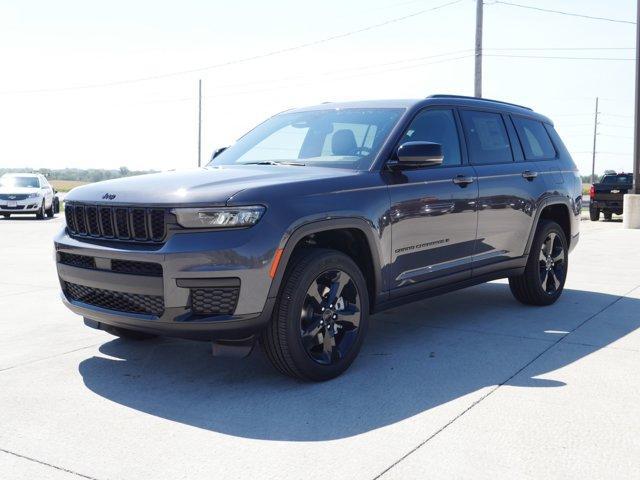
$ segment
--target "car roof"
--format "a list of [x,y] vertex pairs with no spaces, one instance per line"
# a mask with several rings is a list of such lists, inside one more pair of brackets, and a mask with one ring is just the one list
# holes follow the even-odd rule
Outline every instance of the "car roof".
[[554,124],[549,118],[533,111],[531,108],[511,103],[491,99],[471,97],[456,95],[439,94],[420,99],[399,99],[377,100],[342,102],[326,102],[322,104],[288,110],[281,113],[294,113],[308,111],[313,111],[356,108],[388,108],[419,109],[431,105],[440,105],[457,106],[497,110],[508,113],[525,116],[537,119],[546,123]]

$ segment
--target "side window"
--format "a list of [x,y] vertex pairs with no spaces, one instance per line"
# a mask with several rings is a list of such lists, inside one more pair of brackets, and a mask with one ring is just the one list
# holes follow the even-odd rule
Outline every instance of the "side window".
[[518,136],[522,145],[526,160],[538,160],[555,158],[556,154],[555,150],[547,132],[542,123],[538,121],[519,117],[512,117]]
[[496,113],[466,110],[460,110],[464,129],[468,142],[470,160],[472,164],[484,164],[507,163],[513,162],[513,157],[509,140],[502,116]]
[[437,143],[442,145],[444,157],[443,165],[461,165],[460,143],[453,111],[448,109],[429,109],[421,112],[416,116],[402,138],[400,143],[415,141],[423,141]]

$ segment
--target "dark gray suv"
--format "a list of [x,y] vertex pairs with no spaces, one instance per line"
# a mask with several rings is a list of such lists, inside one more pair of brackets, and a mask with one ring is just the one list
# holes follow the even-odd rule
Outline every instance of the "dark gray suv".
[[558,299],[565,283],[569,253],[578,242],[582,184],[575,165],[549,119],[524,107],[495,101],[438,94],[427,99],[327,104],[284,112],[265,121],[227,149],[217,151],[208,167],[107,181],[74,189],[66,198],[66,226],[54,240],[63,302],[89,325],[122,337],[143,338],[160,335],[212,341],[214,353],[247,354],[258,340],[272,364],[283,373],[306,380],[326,380],[340,374],[353,362],[366,335],[369,315],[389,307],[506,276],[514,296],[525,305],[549,305]]

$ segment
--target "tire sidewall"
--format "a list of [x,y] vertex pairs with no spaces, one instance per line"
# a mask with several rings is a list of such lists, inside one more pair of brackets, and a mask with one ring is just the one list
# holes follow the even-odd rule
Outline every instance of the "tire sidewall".
[[[347,369],[357,356],[367,332],[368,324],[369,299],[365,280],[359,268],[349,257],[339,252],[324,251],[307,265],[288,303],[286,336],[290,351],[299,369],[306,377],[316,380],[323,380],[333,378]],[[316,362],[310,357],[304,348],[300,334],[300,314],[308,288],[322,272],[336,269],[341,270],[348,274],[354,282],[360,299],[361,315],[358,336],[354,344],[346,356],[337,363],[330,365],[323,365]]]

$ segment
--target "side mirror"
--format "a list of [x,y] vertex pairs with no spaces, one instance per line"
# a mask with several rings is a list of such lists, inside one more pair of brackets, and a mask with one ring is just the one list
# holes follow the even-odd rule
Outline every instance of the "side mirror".
[[227,146],[216,149],[211,156],[211,161],[223,152],[228,148]]
[[444,157],[441,144],[429,142],[417,141],[415,142],[407,142],[400,145],[397,150],[397,156],[398,160],[396,165],[400,166],[415,167],[425,167],[442,165]]

